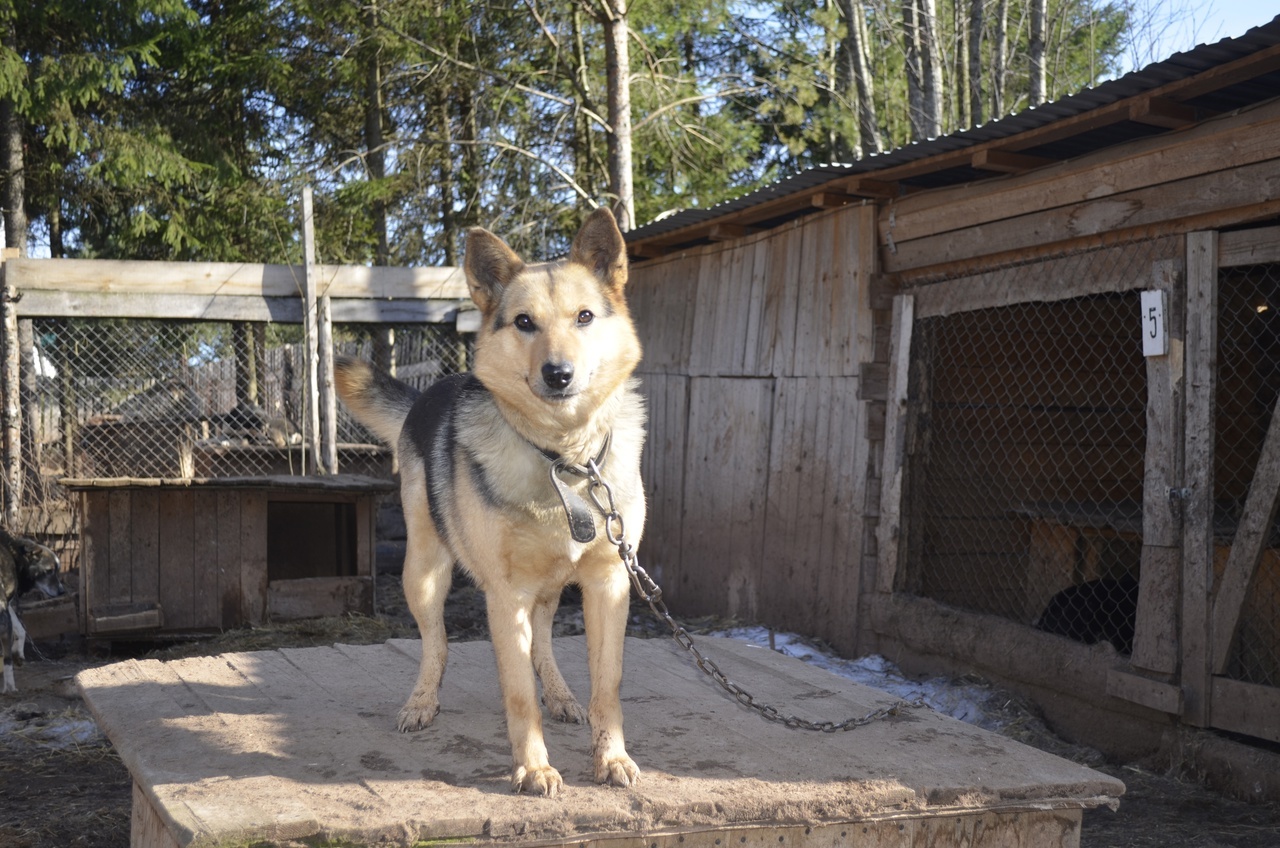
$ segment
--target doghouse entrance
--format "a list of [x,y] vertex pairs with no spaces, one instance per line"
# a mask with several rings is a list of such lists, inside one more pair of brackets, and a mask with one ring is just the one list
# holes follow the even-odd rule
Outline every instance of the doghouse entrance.
[[267,507],[267,569],[269,582],[319,577],[347,577],[356,575],[356,511],[354,503],[285,501],[269,501]]

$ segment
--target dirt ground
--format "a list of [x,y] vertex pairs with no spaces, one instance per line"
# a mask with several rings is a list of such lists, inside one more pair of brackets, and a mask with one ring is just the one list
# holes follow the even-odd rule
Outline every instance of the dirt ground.
[[[383,576],[379,584],[380,609],[377,617],[348,616],[224,634],[220,637],[165,646],[116,644],[89,652],[77,643],[40,643],[36,647],[45,659],[33,659],[16,671],[20,693],[0,697],[0,847],[11,848],[121,848],[129,843],[131,785],[127,770],[94,726],[71,681],[82,668],[135,656],[165,658],[293,646],[378,643],[390,638],[416,635],[394,576]],[[1130,764],[1105,763],[1095,751],[1067,744],[1044,731],[1033,715],[1011,723],[1011,734],[1022,741],[1084,763],[1122,779],[1128,788],[1117,812],[1102,809],[1086,812],[1081,843],[1086,848],[1280,848],[1280,806],[1248,804],[1224,797],[1176,774],[1158,774]],[[486,638],[482,597],[473,588],[455,587],[447,611],[451,640]],[[645,608],[633,607],[631,635],[661,637],[667,635]],[[568,597],[557,620],[558,635],[581,633],[581,611]],[[685,623],[692,634],[722,626],[723,622],[705,620]]]

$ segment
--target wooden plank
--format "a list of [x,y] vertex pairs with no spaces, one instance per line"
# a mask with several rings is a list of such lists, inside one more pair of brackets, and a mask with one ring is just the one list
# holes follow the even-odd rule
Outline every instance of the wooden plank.
[[707,613],[754,618],[758,606],[770,440],[773,379],[691,378],[690,385],[686,465],[683,500],[686,516],[682,528],[682,563],[679,591],[682,612],[694,615]]
[[1170,498],[1170,493],[1182,488],[1182,472],[1185,347],[1185,288],[1181,261],[1163,260],[1153,264],[1152,288],[1166,292],[1166,328],[1169,339],[1168,354],[1145,358],[1147,377],[1146,440],[1144,467],[1144,543],[1162,546],[1174,546],[1180,531],[1181,515],[1177,508],[1178,500]]
[[1205,726],[1209,716],[1210,681],[1209,600],[1212,579],[1214,484],[1215,401],[1217,372],[1218,270],[1215,232],[1198,232],[1187,235],[1187,280],[1186,339],[1185,498],[1184,507],[1181,648],[1182,681],[1186,698],[1184,718],[1190,725]]
[[303,435],[308,461],[303,473],[324,474],[326,469],[322,455],[323,449],[320,404],[319,303],[320,291],[320,279],[315,260],[315,247],[312,188],[304,185],[302,192],[301,211],[303,234],[304,262],[301,280],[304,305],[304,392],[303,402],[304,412]]
[[680,539],[682,535],[686,437],[688,418],[688,377],[671,374],[651,374],[645,376],[643,384],[649,415],[649,439],[642,456],[642,473],[648,509],[640,555],[645,568],[662,584],[669,600],[678,601],[682,563]]
[[219,626],[225,630],[249,623],[243,619],[241,599],[242,595],[241,578],[242,565],[241,548],[242,540],[240,514],[241,494],[233,490],[217,490],[215,503],[217,538],[214,564],[217,570],[218,586],[218,612]]
[[705,250],[700,252],[694,271],[695,279],[692,322],[692,333],[689,354],[689,374],[698,376],[719,374],[712,353],[716,335],[716,324],[718,316],[717,299],[721,293],[718,271],[722,251]]
[[107,494],[108,526],[107,546],[109,550],[107,560],[110,564],[107,572],[101,575],[107,584],[105,597],[98,599],[110,604],[130,601],[132,597],[131,542],[131,505],[128,491],[114,491]]
[[1146,358],[1147,376],[1146,445],[1144,458],[1142,556],[1135,636],[1130,660],[1134,667],[1165,674],[1174,674],[1178,666],[1178,623],[1180,610],[1182,501],[1177,495],[1183,488],[1185,434],[1183,429],[1185,360],[1186,297],[1185,282],[1180,260],[1161,260],[1153,264],[1153,287],[1167,292],[1166,326],[1169,336],[1169,352],[1163,356]]
[[160,580],[159,559],[159,492],[154,490],[130,490],[129,494],[131,501],[131,558],[130,562],[131,576],[131,602],[142,605],[158,605]]
[[[304,649],[192,658],[164,664],[132,662],[87,670],[78,677],[86,701],[181,845],[333,840],[367,845],[393,837],[404,842],[493,842],[535,846],[566,844],[621,848],[733,845],[749,848],[789,845],[903,845],[940,846],[1065,845],[1078,830],[1080,809],[1111,803],[1124,790],[1121,781],[927,710],[874,723],[849,734],[803,734],[763,721],[714,689],[669,640],[627,640],[627,736],[648,776],[621,798],[617,789],[593,784],[589,740],[580,727],[550,722],[543,727],[551,757],[565,778],[565,792],[554,802],[512,794],[507,787],[510,764],[491,645],[475,642],[450,645],[450,669],[441,688],[442,710],[431,731],[407,738],[394,731],[394,713],[412,679],[420,642],[397,639],[387,645]],[[705,640],[726,672],[787,710],[813,718],[857,716],[894,702],[894,698],[769,651],[726,640]],[[585,638],[555,641],[567,682],[580,693],[587,687]],[[972,758],[980,751],[986,766],[976,784]],[[657,830],[653,810],[664,811]]]
[[263,491],[246,490],[240,494],[240,615],[243,622],[250,625],[266,623],[267,618],[268,571],[267,560],[267,493]]
[[[80,293],[127,293],[299,298],[302,292],[303,266],[238,263],[171,262],[94,259],[21,259],[5,261],[7,284],[23,290],[47,290]],[[385,299],[434,299],[469,300],[469,293],[461,267],[407,268],[314,265],[318,290],[336,298]]]
[[[929,318],[1029,302],[1047,303],[1088,295],[1129,291],[1139,284],[1124,263],[1116,261],[1115,249],[1058,255],[1037,263],[1037,273],[1020,280],[1018,286],[1010,286],[1007,270],[982,272],[915,289],[917,318]],[[1158,261],[1164,259],[1181,261],[1184,242],[1181,237],[1171,236],[1155,240],[1148,245],[1149,254]]]
[[766,310],[765,330],[762,336],[768,356],[762,352],[762,366],[768,369],[766,373],[776,377],[789,374],[793,359],[798,303],[798,286],[803,245],[802,222],[794,222],[780,228],[771,258],[771,266],[765,302]]
[[1270,539],[1277,511],[1280,506],[1280,406],[1272,410],[1269,426],[1253,474],[1246,499],[1229,552],[1225,568],[1212,595],[1211,628],[1212,662],[1211,669],[1214,674],[1225,674],[1231,655],[1231,649],[1248,588],[1258,568]]
[[337,397],[334,379],[334,350],[332,314],[330,298],[325,294],[319,298],[317,306],[318,380],[318,401],[321,424],[321,456],[323,472],[330,475],[338,474],[337,439]]
[[373,582],[371,577],[318,577],[271,581],[268,586],[267,599],[268,614],[272,620],[280,621],[323,616],[337,616],[352,612],[372,612]]
[[150,799],[135,780],[132,793],[130,848],[181,848],[181,844],[172,833],[161,815],[153,806]]
[[[217,321],[245,321],[283,323],[302,323],[304,305],[296,298],[263,298],[250,296],[77,292],[25,290],[17,308],[20,317],[126,318]],[[425,300],[370,300],[336,297],[332,302],[333,321],[344,323],[452,323],[468,300],[429,299]]]
[[194,626],[195,561],[194,534],[194,497],[191,491],[174,490],[164,493],[159,502],[159,586],[160,604],[164,611],[166,628],[180,630]]
[[85,613],[111,602],[111,528],[109,495],[105,492],[88,492],[83,495],[83,521],[81,561],[81,593],[84,597]]
[[750,250],[752,256],[749,289],[743,294],[747,299],[744,311],[745,321],[741,373],[745,376],[763,376],[759,355],[761,347],[761,336],[767,285],[771,267],[771,252],[774,247],[770,239],[760,238],[752,241],[744,250]]
[[1107,674],[1106,694],[1175,716],[1180,715],[1182,708],[1182,690],[1175,685],[1110,668]]
[[1280,226],[1219,233],[1219,268],[1258,264],[1280,263]]
[[877,530],[877,542],[880,556],[877,588],[880,593],[892,593],[901,557],[907,552],[899,547],[904,540],[903,484],[907,460],[907,419],[909,415],[908,398],[912,330],[914,325],[914,296],[904,294],[895,296],[892,313],[892,334],[885,434],[885,452],[879,510],[880,519]]
[[902,198],[893,205],[893,224],[889,226],[888,210],[881,210],[882,244],[890,237],[899,245],[953,230],[980,227],[1044,211],[1051,207],[1081,203],[1181,179],[1218,172],[1274,158],[1274,137],[1280,129],[1280,104],[1273,101],[1235,115],[1208,121],[1186,132],[1156,136],[1083,156],[1017,179],[973,183],[930,191],[925,195]]
[[1174,674],[1178,669],[1179,647],[1180,599],[1183,593],[1182,580],[1182,547],[1163,547],[1149,544],[1144,540],[1141,552],[1140,579],[1131,663],[1134,667],[1162,674]]
[[824,282],[821,278],[822,263],[820,257],[832,249],[832,240],[829,233],[830,215],[810,217],[799,222],[791,237],[799,244],[799,254],[790,270],[794,301],[794,329],[789,340],[784,336],[786,352],[782,371],[774,376],[806,376],[819,374],[822,343],[819,327],[826,317],[819,314],[823,309]]
[[197,490],[192,492],[192,626],[203,629],[220,629],[222,625],[222,594],[220,560],[219,496],[221,492],[214,490]]
[[1212,681],[1213,688],[1212,711],[1212,725],[1218,728],[1280,743],[1280,688],[1266,686],[1238,681],[1223,677],[1214,677]]
[[1275,200],[1274,186],[1280,179],[1280,158],[1218,172],[1206,174],[1040,212],[1029,213],[1010,225],[982,225],[896,245],[896,251],[885,255],[886,270],[896,272],[1015,251],[1095,235],[1131,231],[1218,211],[1234,210]]

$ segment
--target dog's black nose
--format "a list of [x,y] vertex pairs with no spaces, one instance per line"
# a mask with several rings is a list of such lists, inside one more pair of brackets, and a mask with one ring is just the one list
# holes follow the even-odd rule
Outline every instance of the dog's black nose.
[[548,362],[543,365],[541,371],[544,383],[550,388],[558,390],[564,390],[572,381],[574,374],[572,365],[568,363],[556,363]]

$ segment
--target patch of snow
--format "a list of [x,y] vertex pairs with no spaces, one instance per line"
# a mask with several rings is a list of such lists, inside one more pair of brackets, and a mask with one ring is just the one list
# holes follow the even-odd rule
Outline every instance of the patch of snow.
[[92,719],[74,707],[61,712],[44,711],[32,704],[19,703],[0,712],[0,741],[10,742],[20,739],[48,748],[59,750],[106,744],[106,739]]
[[730,638],[760,647],[771,648],[787,656],[796,658],[857,683],[886,692],[907,701],[921,700],[935,711],[988,730],[999,731],[1007,723],[1007,719],[998,708],[1005,698],[989,686],[941,677],[918,681],[910,679],[892,662],[881,656],[873,654],[850,660],[821,649],[805,638],[793,633],[774,631],[761,627],[740,627],[717,632],[717,636]]

